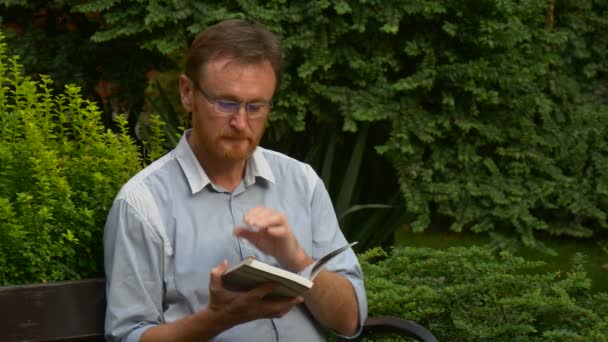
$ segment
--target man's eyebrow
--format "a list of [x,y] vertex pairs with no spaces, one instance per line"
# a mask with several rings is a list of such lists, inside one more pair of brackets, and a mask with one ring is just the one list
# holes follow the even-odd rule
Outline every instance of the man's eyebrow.
[[[220,92],[212,95],[215,100],[224,100],[238,102],[245,102],[243,99],[238,97],[233,94],[224,94]],[[246,101],[247,103],[266,102],[270,101],[270,99],[268,99],[261,97],[257,97]]]

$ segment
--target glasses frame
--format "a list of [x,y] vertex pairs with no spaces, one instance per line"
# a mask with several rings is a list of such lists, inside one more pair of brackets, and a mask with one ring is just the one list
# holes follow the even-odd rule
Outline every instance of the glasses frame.
[[[237,101],[225,100],[213,98],[206,93],[199,84],[190,78],[189,78],[192,83],[196,89],[200,92],[207,101],[214,105],[215,112],[221,116],[230,117],[240,112],[241,108],[244,107],[247,118],[260,118],[268,114],[271,110],[273,106],[272,99],[268,101],[241,102]],[[238,108],[233,111],[226,111],[221,109],[221,103],[228,104],[238,104]],[[260,106],[261,105],[262,107],[259,112],[255,112],[251,113],[249,110],[249,105],[253,105],[252,104]],[[265,107],[268,110],[264,110]]]

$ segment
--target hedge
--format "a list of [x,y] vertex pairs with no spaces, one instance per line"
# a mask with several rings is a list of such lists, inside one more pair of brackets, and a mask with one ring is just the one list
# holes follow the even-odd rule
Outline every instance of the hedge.
[[[206,26],[226,18],[238,17],[261,21],[283,37],[286,62],[285,79],[277,97],[269,134],[286,144],[293,139],[291,132],[307,130],[312,141],[320,131],[344,137],[370,122],[383,138],[374,147],[393,164],[412,229],[420,232],[437,221],[447,222],[452,231],[488,232],[517,236],[524,245],[542,247],[536,237],[547,235],[602,238],[606,236],[608,201],[608,98],[606,78],[608,67],[608,3],[590,0],[536,1],[496,0],[461,1],[418,0],[376,1],[372,0],[310,1],[209,1],[193,3],[187,0],[126,2],[110,0],[51,2],[85,15],[99,27],[90,39],[105,44],[129,39],[139,47],[177,59],[184,52],[193,36]],[[13,0],[6,5],[36,6]]]

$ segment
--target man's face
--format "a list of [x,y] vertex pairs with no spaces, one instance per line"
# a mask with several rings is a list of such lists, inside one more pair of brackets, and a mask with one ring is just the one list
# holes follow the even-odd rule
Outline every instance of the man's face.
[[222,100],[239,102],[243,104],[235,114],[229,114],[218,112],[213,103],[206,98],[186,76],[180,77],[180,90],[184,107],[192,113],[192,131],[189,141],[197,157],[207,159],[225,162],[235,162],[244,161],[248,158],[259,143],[264,131],[268,116],[267,114],[253,118],[249,118],[246,112],[245,103],[256,103],[270,101],[274,93],[276,82],[274,72],[270,63],[266,61],[255,64],[246,65],[237,63],[226,58],[213,59],[205,65],[202,73],[203,77],[199,77],[199,85],[212,101]]

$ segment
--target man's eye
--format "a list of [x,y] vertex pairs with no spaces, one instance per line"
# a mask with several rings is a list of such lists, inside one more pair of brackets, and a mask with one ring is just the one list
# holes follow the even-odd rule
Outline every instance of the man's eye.
[[263,103],[250,103],[248,104],[247,105],[247,111],[250,113],[254,113],[258,112],[264,108],[265,104]]
[[239,110],[240,104],[237,102],[229,101],[217,100],[216,103],[218,107],[219,110],[223,112],[234,112]]

